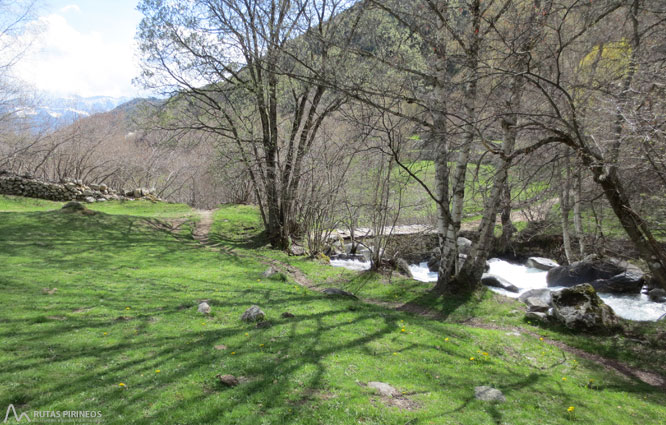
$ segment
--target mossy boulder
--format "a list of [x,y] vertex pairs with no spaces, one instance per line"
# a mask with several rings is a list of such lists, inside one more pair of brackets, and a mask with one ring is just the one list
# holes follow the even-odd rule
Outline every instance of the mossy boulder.
[[577,331],[607,334],[615,332],[619,329],[619,323],[617,317],[612,309],[601,300],[592,286],[588,284],[581,284],[572,287],[563,289],[552,293],[553,314],[557,321],[558,321],[568,328]]

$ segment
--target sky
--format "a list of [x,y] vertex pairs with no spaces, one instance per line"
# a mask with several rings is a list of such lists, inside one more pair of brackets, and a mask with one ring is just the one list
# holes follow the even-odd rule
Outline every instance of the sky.
[[85,96],[137,97],[145,94],[141,88],[132,85],[132,79],[139,75],[138,54],[134,37],[142,15],[135,9],[139,0],[43,0],[37,14],[38,18],[33,24],[38,33],[27,52],[15,66],[14,73],[35,89],[59,97],[74,95]]

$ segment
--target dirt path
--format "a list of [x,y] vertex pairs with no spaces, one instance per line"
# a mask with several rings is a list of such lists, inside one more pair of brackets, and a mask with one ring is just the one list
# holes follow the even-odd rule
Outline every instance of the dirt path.
[[203,243],[207,243],[209,234],[213,223],[213,219],[215,210],[198,210],[196,211],[200,218],[193,232],[193,238]]

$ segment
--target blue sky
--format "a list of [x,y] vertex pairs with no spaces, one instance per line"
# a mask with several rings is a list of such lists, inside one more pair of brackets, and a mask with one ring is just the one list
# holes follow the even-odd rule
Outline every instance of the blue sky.
[[44,0],[38,11],[38,19],[32,24],[38,34],[24,58],[16,65],[15,74],[37,90],[60,96],[74,95],[89,96],[103,95],[116,97],[125,96],[132,97],[144,94],[140,88],[131,85],[131,81],[139,72],[135,34],[142,15],[135,9],[139,0]]

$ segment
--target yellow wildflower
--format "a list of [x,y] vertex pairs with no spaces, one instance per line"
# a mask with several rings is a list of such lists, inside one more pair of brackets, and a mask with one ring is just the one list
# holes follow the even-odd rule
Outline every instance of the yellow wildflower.
[[235,355],[236,353],[235,352],[231,352],[231,355]]
[[448,336],[447,338],[444,339],[447,343],[449,340]]
[[470,361],[472,361],[476,359],[474,357],[470,357]]
[[121,383],[118,384],[120,388],[121,387],[125,387],[126,385],[125,384],[121,382]]
[[127,307],[124,309],[129,310],[130,310],[130,307]]
[[106,332],[104,332],[103,335],[108,335],[108,333]]
[[158,369],[157,370],[156,368],[155,373],[159,373],[162,371]]
[[571,406],[566,410],[571,413],[572,412],[575,410],[574,406]]
[[402,327],[401,332],[405,332],[406,331],[404,327],[403,329]]
[[562,377],[562,381],[566,381],[568,379],[566,377]]

